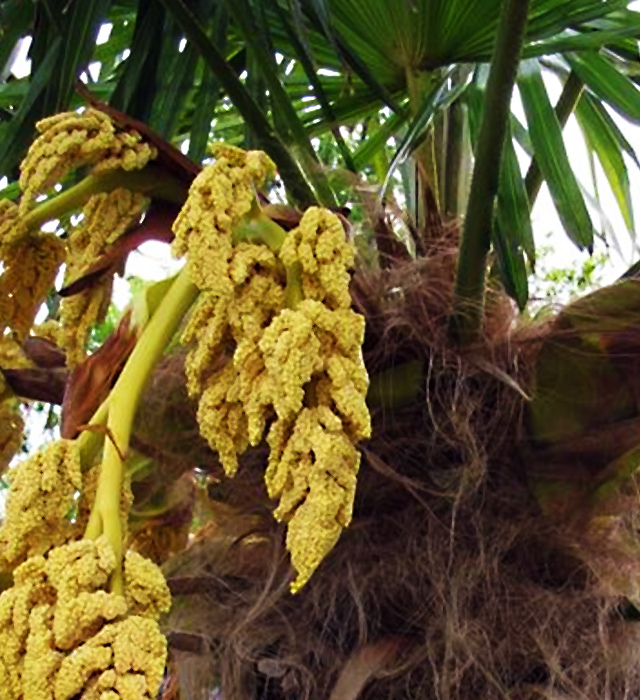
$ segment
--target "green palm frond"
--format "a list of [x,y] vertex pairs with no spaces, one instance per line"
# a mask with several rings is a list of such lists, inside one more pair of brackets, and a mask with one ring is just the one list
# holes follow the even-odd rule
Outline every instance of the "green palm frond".
[[[96,80],[88,76],[88,87],[97,98],[142,119],[197,160],[204,158],[206,143],[212,139],[263,147],[277,162],[291,198],[302,203],[335,201],[325,169],[346,168],[381,186],[385,179],[401,187],[392,169],[421,159],[443,212],[461,214],[464,203],[460,140],[469,143],[473,114],[482,108],[484,85],[474,79],[472,96],[466,88],[470,76],[491,59],[502,0],[244,0],[237,2],[166,0],[73,0],[65,4],[3,0],[0,5],[0,173],[11,181],[38,119],[54,111],[82,106],[73,84],[94,64],[100,64]],[[512,116],[511,137],[534,157],[539,181],[548,184],[567,234],[577,245],[589,247],[593,234],[586,201],[569,172],[561,128],[542,77],[551,66],[564,82],[572,71],[584,85],[584,94],[577,105],[577,116],[589,149],[602,165],[630,233],[635,236],[626,156],[632,151],[609,112],[610,107],[627,120],[640,121],[639,64],[640,13],[630,10],[628,0],[532,0],[522,54],[525,68],[520,81],[527,113],[526,126]],[[513,148],[505,149],[497,212],[503,242],[498,255],[504,270],[523,270],[524,258],[534,262],[535,252],[524,200]],[[30,35],[31,75],[17,80],[8,69],[19,41]],[[527,296],[521,282],[506,285],[521,306]],[[97,44],[98,29],[106,22],[112,25],[108,41]]]

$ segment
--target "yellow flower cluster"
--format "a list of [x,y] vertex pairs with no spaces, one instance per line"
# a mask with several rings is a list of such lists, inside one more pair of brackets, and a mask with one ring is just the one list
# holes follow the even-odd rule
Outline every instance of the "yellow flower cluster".
[[20,186],[23,193],[20,204],[20,214],[24,215],[29,211],[36,197],[58,182],[68,173],[82,166],[94,166],[94,172],[121,168],[127,170],[140,170],[157,155],[156,148],[143,141],[141,135],[131,129],[120,129],[114,125],[109,116],[94,109],[88,109],[81,113],[73,112],[58,114],[40,121],[36,126],[40,136],[34,141],[21,165]]
[[342,529],[350,523],[360,456],[353,443],[371,436],[370,414],[365,402],[368,378],[361,356],[361,347],[364,336],[364,319],[349,308],[330,309],[319,301],[303,300],[296,308],[282,311],[265,331],[260,343],[266,369],[274,384],[273,405],[278,418],[272,425],[267,439],[270,447],[270,457],[265,479],[269,496],[281,499],[274,517],[288,522],[287,547],[298,575],[291,589],[299,590],[335,544]]
[[[139,221],[147,201],[142,195],[119,187],[108,193],[97,194],[90,198],[83,210],[81,221],[71,230],[68,240],[68,253],[65,283],[69,284],[83,275],[108,246]],[[69,366],[73,367],[84,359],[87,339],[93,325],[104,318],[110,303],[113,278],[108,278],[98,284],[73,296],[63,299],[61,306],[61,325],[58,336],[58,344],[66,350]]]
[[[255,206],[253,187],[266,173],[258,157],[235,149],[223,153],[195,182],[181,216],[176,223],[176,254],[187,252],[193,281],[204,292],[182,340],[196,343],[186,362],[189,393],[200,396],[198,415],[200,431],[218,453],[225,472],[231,477],[238,468],[238,456],[249,446],[260,443],[268,420],[273,418],[267,438],[271,451],[265,479],[270,496],[281,500],[274,516],[288,523],[287,544],[297,576],[291,590],[300,589],[333,546],[351,519],[360,456],[353,444],[371,435],[370,416],[365,401],[369,379],[360,353],[364,335],[364,319],[351,310],[349,283],[355,256],[338,216],[313,206],[303,216],[298,227],[288,234],[276,256],[264,245],[234,242],[232,234],[241,217]],[[226,363],[220,358],[234,353]]]
[[354,249],[346,239],[344,228],[339,218],[330,211],[316,207],[310,207],[303,215],[298,227],[287,236],[280,252],[280,257],[286,266],[290,268],[297,264],[301,267],[304,298],[323,302],[331,309],[351,307],[351,298],[349,293],[350,273],[354,263]]
[[68,517],[74,506],[76,493],[82,488],[79,452],[76,442],[65,440],[59,440],[48,445],[15,467],[9,474],[10,488],[6,504],[5,518],[0,530],[0,557],[11,567],[36,554],[43,554],[51,548],[61,544],[69,538],[73,530],[73,525]]
[[[2,475],[21,445],[23,437],[24,423],[20,410],[20,403],[7,383],[1,371],[0,373],[0,475]],[[22,347],[16,340],[13,334],[6,334],[0,341],[0,370],[30,368],[34,365],[26,356]]]
[[[249,433],[263,432],[255,425],[262,420],[254,407],[243,408],[243,401],[251,392],[261,370],[256,345],[263,328],[283,305],[285,277],[282,270],[278,270],[276,256],[263,246],[246,243],[233,247],[232,232],[242,217],[250,211],[256,195],[255,188],[275,169],[266,155],[260,152],[246,152],[234,147],[219,145],[213,149],[216,161],[200,173],[191,186],[189,197],[174,224],[173,252],[176,256],[189,252],[188,262],[191,278],[202,291],[199,302],[183,335],[183,343],[198,341],[187,360],[186,370],[189,393],[193,396],[201,395],[198,414],[201,433],[218,452],[226,473],[233,474],[237,468],[237,458],[249,445]],[[241,344],[242,361],[218,369],[219,359],[226,348]]]
[[160,571],[155,565],[130,552],[125,559],[124,596],[106,592],[104,588],[116,565],[116,557],[103,536],[96,541],[80,540],[54,549],[46,556],[34,556],[14,570],[14,586],[0,595],[0,700],[70,700],[75,697],[90,700],[153,700],[157,695],[163,676],[166,659],[166,641],[158,627],[158,616],[170,608],[170,594]]
[[7,328],[11,328],[21,340],[28,334],[38,310],[46,298],[48,291],[53,285],[58,270],[65,257],[65,245],[55,234],[37,234],[10,245],[0,246],[3,256],[3,270],[0,276],[0,337]]
[[204,385],[200,380],[223,347],[221,342],[214,346],[208,344],[209,335],[199,336],[193,326],[199,321],[199,317],[187,328],[183,341],[188,342],[197,336],[199,341],[187,363],[187,374],[192,391],[201,393],[198,412],[200,431],[218,453],[226,473],[231,477],[238,468],[237,457],[245,451],[249,444],[256,445],[261,441],[266,421],[266,408],[271,402],[271,385],[258,344],[266,327],[284,306],[285,276],[277,270],[275,257],[265,246],[243,243],[235,247],[229,267],[229,281],[233,291],[227,298],[223,314],[214,314],[208,321],[207,330],[215,329],[215,337],[235,345],[233,359],[206,379]]
[[[117,127],[108,115],[93,109],[88,109],[81,113],[73,112],[59,114],[43,120],[36,125],[40,134],[30,147],[22,163],[19,183],[22,195],[18,204],[6,200],[0,201],[0,257],[2,261],[2,273],[0,277],[0,336],[7,327],[14,330],[21,339],[29,332],[36,314],[53,285],[58,269],[67,256],[67,284],[81,276],[109,244],[139,219],[146,202],[143,196],[122,189],[92,197],[84,209],[81,223],[70,232],[67,250],[63,242],[53,234],[30,231],[25,222],[39,195],[45,193],[69,173],[80,167],[89,167],[93,173],[116,169],[135,170],[144,168],[157,154],[156,148],[143,140],[135,130]],[[83,359],[86,340],[90,327],[106,313],[111,292],[111,279],[65,301],[62,305],[62,328],[58,334],[73,366]]]
[[10,258],[11,249],[15,242],[25,235],[26,231],[20,218],[19,207],[15,203],[10,200],[0,200],[0,257],[5,258],[8,252]]
[[[22,441],[24,426],[24,421],[20,413],[16,399],[6,399],[0,402],[0,475],[2,475],[21,445]],[[3,378],[0,384],[4,384]]]
[[217,143],[212,149],[216,159],[214,163],[201,171],[192,184],[187,201],[172,226],[175,236],[172,249],[175,256],[182,256],[189,252],[188,263],[192,280],[202,290],[218,292],[222,295],[228,292],[228,267],[232,254],[231,233],[242,216],[249,212],[255,197],[255,186],[261,184],[275,169],[273,163],[264,153],[257,151],[246,152],[238,148]]

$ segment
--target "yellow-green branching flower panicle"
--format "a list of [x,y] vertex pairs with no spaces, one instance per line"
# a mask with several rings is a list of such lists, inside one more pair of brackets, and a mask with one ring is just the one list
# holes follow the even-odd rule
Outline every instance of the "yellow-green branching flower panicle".
[[[291,589],[301,588],[337,541],[342,529],[350,523],[360,455],[354,445],[371,434],[370,416],[365,401],[368,379],[361,352],[364,335],[364,318],[352,311],[349,285],[355,255],[339,217],[326,210],[311,206],[293,231],[273,236],[273,221],[261,241],[261,221],[255,192],[269,169],[264,155],[222,148],[216,161],[202,172],[192,186],[188,200],[175,225],[177,255],[186,253],[193,281],[203,292],[182,339],[192,345],[186,365],[189,392],[199,399],[198,419],[201,433],[217,452],[226,474],[232,476],[238,468],[238,458],[250,444],[257,445],[266,433],[271,452],[265,478],[270,496],[280,500],[274,516],[288,523],[287,544],[297,576]],[[254,223],[246,227],[246,216]]]
[[170,608],[170,593],[158,567],[134,553],[128,553],[125,560],[124,596],[104,590],[108,580],[116,565],[116,558],[105,537],[95,540],[80,540],[52,549],[46,557],[38,555],[29,559],[14,571],[14,586],[0,595],[0,700],[68,700],[78,697],[102,700],[152,700],[157,696],[166,664],[166,641],[158,627],[158,616]]

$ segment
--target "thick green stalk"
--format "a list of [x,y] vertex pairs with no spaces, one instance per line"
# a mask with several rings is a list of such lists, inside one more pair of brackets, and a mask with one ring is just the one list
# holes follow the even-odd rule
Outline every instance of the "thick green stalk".
[[80,459],[82,471],[85,472],[92,468],[104,441],[105,431],[105,426],[108,415],[108,398],[101,405],[92,418],[88,425],[83,427],[83,431],[77,439],[80,452]]
[[483,315],[485,276],[493,222],[495,198],[497,194],[501,159],[509,118],[512,92],[517,73],[528,17],[529,0],[503,0],[502,9],[485,96],[481,128],[477,146],[476,159],[460,247],[454,294],[453,313],[449,320],[449,333],[455,341],[465,344],[472,342],[480,331]]
[[[562,129],[565,126],[570,116],[573,112],[582,94],[584,88],[584,84],[573,70],[571,71],[563,87],[563,89],[555,108],[556,115]],[[536,159],[534,157],[531,162],[525,177],[525,186],[531,208],[533,207],[539,193],[543,180],[542,174]]]
[[180,204],[185,203],[188,193],[187,185],[173,178],[163,169],[153,164],[149,164],[144,169],[135,171],[111,170],[89,175],[77,184],[37,206],[22,219],[26,234],[41,227],[45,223],[71,211],[80,209],[92,195],[108,192],[121,187]]
[[257,200],[254,199],[250,211],[245,214],[236,225],[232,233],[232,241],[234,245],[240,242],[246,242],[266,245],[274,255],[278,253],[287,235],[286,231],[263,213]]
[[447,115],[446,142],[446,153],[444,161],[444,180],[443,213],[447,216],[455,218],[461,214],[463,196],[461,191],[463,186],[462,175],[468,171],[464,166],[466,162],[464,123],[465,119],[462,106],[458,100],[450,106]]
[[197,297],[199,289],[192,283],[186,265],[177,277],[143,332],[113,389],[109,396],[103,459],[95,500],[85,534],[88,539],[95,539],[104,533],[115,553],[118,567],[112,578],[111,591],[122,592],[122,531],[120,519],[120,503],[125,460],[127,455],[134,416],[143,391],[152,372],[168,344],[175,334],[183,318]]

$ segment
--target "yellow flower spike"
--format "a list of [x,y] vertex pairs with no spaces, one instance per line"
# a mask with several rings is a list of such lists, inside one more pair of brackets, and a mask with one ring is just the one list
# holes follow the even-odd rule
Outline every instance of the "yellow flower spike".
[[201,393],[207,372],[215,364],[223,347],[228,326],[228,315],[232,297],[232,289],[230,288],[223,294],[215,294],[211,292],[202,293],[195,310],[182,336],[182,342],[187,343],[197,339],[197,345],[188,354],[185,365],[188,392],[190,396],[195,397]]
[[275,168],[269,158],[262,152],[247,152],[235,147],[218,145],[213,148],[215,162],[203,169],[191,185],[188,199],[173,225],[175,236],[172,248],[175,256],[181,256],[189,252],[188,263],[193,282],[201,289],[216,291],[217,280],[228,280],[228,266],[233,253],[231,237],[233,226],[251,209],[255,196],[255,187],[260,186]]
[[326,406],[312,409],[302,409],[279,460],[265,477],[270,497],[280,498],[280,503],[274,514],[275,518],[288,522],[287,547],[298,576],[292,587],[292,591],[299,590],[335,544],[342,529],[350,524],[360,456],[348,437],[341,429],[342,423]]
[[26,644],[22,674],[23,700],[53,700],[53,693],[52,680],[63,656],[54,649],[52,642],[53,636],[51,629],[52,607],[48,605],[37,606],[31,613],[30,620],[30,629]]
[[15,241],[22,238],[26,233],[25,228],[21,221],[19,209],[17,205],[9,200],[0,200],[0,257],[4,258],[7,253],[10,252],[11,248]]
[[197,416],[201,434],[209,443],[212,448],[218,452],[221,463],[227,476],[233,476],[237,470],[238,466],[237,456],[245,451],[248,446],[247,420],[240,404],[227,402],[226,397],[236,379],[237,375],[232,363],[228,363],[224,368],[211,377],[200,399]]
[[298,575],[291,587],[291,591],[295,593],[303,587],[326,556],[336,544],[343,528],[338,522],[337,517],[342,507],[343,491],[328,475],[314,474],[309,480],[309,493],[302,505],[298,507],[287,528],[286,546],[291,555],[291,562]]
[[[119,187],[108,193],[97,194],[90,198],[83,210],[83,219],[70,232],[68,243],[69,250],[65,283],[68,284],[82,276],[113,241],[138,222],[148,201],[144,196]],[[87,341],[93,326],[105,317],[111,300],[112,277],[97,285],[63,300],[61,306],[61,329],[58,335],[59,344],[66,350],[68,366],[74,367],[85,358]]]
[[17,700],[23,697],[22,676],[25,646],[29,630],[31,611],[40,606],[51,603],[51,590],[47,585],[44,571],[45,561],[43,557],[35,557],[20,565],[14,572],[14,586],[0,594],[0,691],[2,700]]
[[293,418],[301,409],[304,397],[304,385],[309,382],[313,374],[322,369],[322,361],[320,355],[320,343],[313,332],[313,321],[299,306],[297,310],[284,309],[265,331],[260,342],[266,368],[270,373],[276,387],[276,394],[274,398],[274,407],[278,416],[283,419]]
[[335,544],[341,531],[351,520],[360,456],[353,443],[370,435],[370,415],[365,402],[368,378],[362,359],[360,344],[364,337],[363,319],[349,309],[331,309],[318,301],[304,300],[293,310],[286,310],[277,316],[264,334],[260,344],[267,370],[275,385],[274,406],[280,420],[273,424],[268,439],[271,449],[265,480],[269,496],[281,499],[273,516],[288,523],[287,545],[297,576],[291,591],[299,590]]
[[63,542],[70,536],[73,527],[71,522],[65,519],[73,506],[75,493],[82,486],[78,448],[74,441],[60,440],[47,446],[21,463],[10,474],[10,488],[6,505],[6,515],[0,530],[1,555],[12,567],[34,554],[40,554]]
[[141,700],[153,700],[157,695],[162,681],[166,659],[166,641],[160,632],[156,622],[147,618],[132,616],[124,620],[106,625],[73,653],[63,659],[55,681],[54,692],[55,700],[68,700],[80,694],[93,676],[100,674],[102,690],[100,697],[105,697],[110,683],[117,692],[112,695],[120,700],[130,700],[127,691],[137,690],[138,694],[133,696]]
[[8,399],[0,403],[0,475],[3,474],[14,456],[22,444],[24,425],[24,421],[20,413],[18,402],[12,399]]
[[67,364],[70,368],[74,368],[86,358],[86,345],[92,328],[98,323],[105,318],[111,298],[112,286],[112,278],[76,295],[63,299],[60,310],[60,319],[61,325],[58,334],[58,343],[67,353]]
[[124,575],[125,596],[128,608],[133,614],[157,620],[162,613],[168,612],[171,606],[171,596],[165,579],[159,567],[148,559],[133,551],[128,551],[125,556]]
[[58,182],[68,173],[82,166],[95,165],[94,171],[99,172],[121,168],[128,170],[141,169],[158,154],[155,147],[142,142],[142,137],[134,131],[118,129],[107,115],[93,109],[87,109],[81,114],[74,112],[59,114],[41,121],[36,126],[41,135],[34,141],[21,165],[20,187],[23,193],[19,207],[21,215],[26,214],[31,208],[36,197]]
[[4,251],[4,269],[0,277],[0,328],[3,330],[8,327],[15,331],[19,338],[23,339],[28,333],[38,310],[46,298],[48,292],[53,285],[58,269],[65,257],[65,248],[63,242],[53,234],[34,235]]
[[279,253],[280,258],[287,267],[291,267],[297,262],[302,266],[302,282],[305,298],[326,303],[330,309],[348,308],[352,305],[349,290],[350,277],[349,272],[353,267],[355,256],[353,247],[346,239],[344,228],[338,216],[327,210],[311,206],[303,215],[298,227],[289,233]]
[[368,438],[371,434],[371,423],[370,414],[365,400],[366,394],[366,385],[364,390],[358,388],[365,383],[360,371],[362,363],[355,363],[348,358],[337,355],[327,358],[327,373],[332,382],[330,393],[340,414],[346,419],[350,432],[355,440]]
[[76,275],[84,271],[83,269],[95,262],[95,258],[103,253],[107,245],[113,242],[139,221],[148,201],[143,195],[123,188],[117,188],[108,193],[103,193],[92,196],[83,209],[81,222],[70,231],[68,241],[70,260],[74,267],[73,273]]

